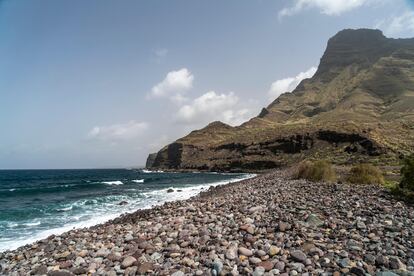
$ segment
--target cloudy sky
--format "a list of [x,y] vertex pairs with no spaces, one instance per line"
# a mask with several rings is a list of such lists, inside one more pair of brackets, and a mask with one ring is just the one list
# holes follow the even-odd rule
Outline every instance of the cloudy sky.
[[0,1],[0,168],[83,168],[137,166],[145,164],[147,154],[216,119],[236,126],[257,113],[282,93],[293,90],[301,79],[313,76],[329,37],[344,28],[381,28],[388,37],[414,37],[414,11],[411,1],[403,0],[175,0],[168,1],[42,0],[34,1],[12,0]]

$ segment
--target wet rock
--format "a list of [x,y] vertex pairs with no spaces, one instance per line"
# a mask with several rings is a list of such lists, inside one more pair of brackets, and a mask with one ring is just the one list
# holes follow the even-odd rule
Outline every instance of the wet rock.
[[167,193],[173,193],[174,191],[174,189],[170,188],[167,190]]

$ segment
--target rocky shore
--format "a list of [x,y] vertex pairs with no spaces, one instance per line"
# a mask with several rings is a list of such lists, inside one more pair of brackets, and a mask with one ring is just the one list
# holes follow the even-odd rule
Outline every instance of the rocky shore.
[[338,275],[348,274],[359,275],[414,275],[414,208],[394,199],[379,187],[358,185],[313,183],[302,180],[289,180],[286,171],[275,171],[252,179],[213,188],[189,200],[168,203],[154,208],[125,215],[104,224],[85,229],[75,229],[59,236],[53,236],[13,251],[0,253],[0,275],[134,275],[149,274],[178,276],[183,275]]

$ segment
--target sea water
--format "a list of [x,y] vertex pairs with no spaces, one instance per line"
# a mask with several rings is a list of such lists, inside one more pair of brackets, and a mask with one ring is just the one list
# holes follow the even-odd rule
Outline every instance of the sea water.
[[[0,251],[11,250],[40,239],[45,238],[52,234],[59,234],[74,228],[80,228],[95,225],[114,218],[124,213],[146,208],[168,201],[186,199],[209,187],[245,179],[254,176],[249,174],[191,173],[173,173],[135,169],[89,169],[87,170],[0,170]],[[175,192],[167,192],[171,187]]]

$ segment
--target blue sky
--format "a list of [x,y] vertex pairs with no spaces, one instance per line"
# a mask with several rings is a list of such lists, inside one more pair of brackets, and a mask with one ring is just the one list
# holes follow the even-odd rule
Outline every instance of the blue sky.
[[388,37],[414,37],[414,15],[412,1],[398,0],[231,0],[225,1],[173,0],[169,1],[41,0],[34,1],[2,0],[0,7],[0,168],[83,168],[133,166],[143,165],[148,153],[214,120],[220,120],[236,125],[255,115],[281,93],[292,90],[301,79],[312,76],[329,38],[343,28],[381,28]]

